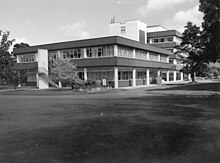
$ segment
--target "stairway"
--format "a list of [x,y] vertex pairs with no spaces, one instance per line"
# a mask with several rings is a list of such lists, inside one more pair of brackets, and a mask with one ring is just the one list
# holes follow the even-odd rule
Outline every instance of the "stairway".
[[43,77],[46,81],[47,79],[47,81],[50,85],[54,87],[58,87],[58,85],[53,81],[49,78],[49,76],[43,73],[39,73],[39,76]]

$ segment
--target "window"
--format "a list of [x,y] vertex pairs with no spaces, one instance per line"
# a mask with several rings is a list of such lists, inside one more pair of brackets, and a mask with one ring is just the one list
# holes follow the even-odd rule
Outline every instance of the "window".
[[95,47],[87,48],[87,57],[90,58],[102,57],[113,56],[114,49],[113,46],[103,46],[101,47]]
[[99,71],[95,72],[88,72],[87,75],[88,75],[88,79],[93,80],[100,80],[105,79],[110,80],[114,80],[114,72],[112,71]]
[[160,55],[160,61],[163,62],[167,62],[167,56]]
[[119,71],[118,74],[118,80],[131,80],[132,78],[132,72],[130,71]]
[[121,26],[121,34],[125,34],[126,32],[126,27],[125,26]]
[[154,61],[158,61],[158,56],[159,54],[153,52],[149,52],[149,60]]
[[62,57],[64,59],[76,59],[83,58],[82,53],[82,49],[68,49],[70,50],[65,50],[61,51]]
[[122,46],[118,46],[118,56],[121,57],[125,57],[132,58],[133,56],[133,49],[128,47]]
[[27,54],[23,55],[19,55],[19,61],[22,63],[35,62],[36,61],[36,57],[35,56],[37,55],[33,54]]
[[148,59],[148,52],[143,50],[136,50],[135,53],[135,58],[144,59]]

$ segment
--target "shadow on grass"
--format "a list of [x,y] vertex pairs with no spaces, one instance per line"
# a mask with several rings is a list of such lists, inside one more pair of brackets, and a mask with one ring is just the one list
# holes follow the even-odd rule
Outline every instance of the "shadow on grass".
[[194,84],[180,85],[176,85],[173,87],[159,89],[157,88],[149,90],[146,91],[152,91],[156,90],[158,91],[162,90],[160,91],[169,90],[182,90],[197,91],[207,91],[220,92],[220,82],[218,83],[198,83]]

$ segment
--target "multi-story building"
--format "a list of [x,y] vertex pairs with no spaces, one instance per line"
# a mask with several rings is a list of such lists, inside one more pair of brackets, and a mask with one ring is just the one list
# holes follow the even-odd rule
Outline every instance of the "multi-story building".
[[[71,59],[77,66],[78,76],[83,80],[99,80],[106,79],[108,84],[114,88],[131,86],[132,87],[143,85],[148,85],[154,83],[161,83],[161,77],[163,77],[164,81],[169,82],[170,76],[170,72],[176,71],[175,65],[170,63],[170,56],[173,54],[168,50],[147,44],[147,25],[137,20],[133,21],[129,21],[123,24],[113,22],[109,24],[109,32],[111,36],[91,39],[87,39],[75,41],[64,42],[34,46],[20,49],[15,49],[14,53],[17,57],[17,69],[25,69],[32,73],[27,77],[27,84],[34,85],[39,88],[48,88],[49,84],[56,85],[48,77],[48,67],[50,60],[58,58],[64,59]],[[179,78],[175,77],[172,81],[183,80],[182,74]]]

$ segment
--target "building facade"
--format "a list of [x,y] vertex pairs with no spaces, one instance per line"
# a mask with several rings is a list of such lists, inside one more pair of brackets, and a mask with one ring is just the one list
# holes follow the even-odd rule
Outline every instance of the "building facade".
[[107,81],[107,84],[114,88],[125,87],[133,87],[143,85],[155,84],[163,82],[168,82],[172,81],[183,80],[183,74],[171,73],[172,72],[178,72],[177,67],[174,63],[170,63],[170,58],[173,54],[172,52],[166,49],[148,44],[147,43],[149,33],[147,33],[147,27],[145,23],[135,20],[124,23],[125,24],[112,22],[109,26],[109,34],[114,36],[112,36],[90,39],[49,44],[35,46],[19,49],[15,49],[14,53],[17,57],[16,69],[24,69],[28,70],[30,75],[27,78],[27,85],[32,85],[38,87],[39,89],[48,88],[50,83],[50,85],[57,86],[58,85],[49,79],[48,74],[48,67],[52,60],[59,58],[64,60],[69,59],[76,64],[78,75],[81,80],[103,80]]

